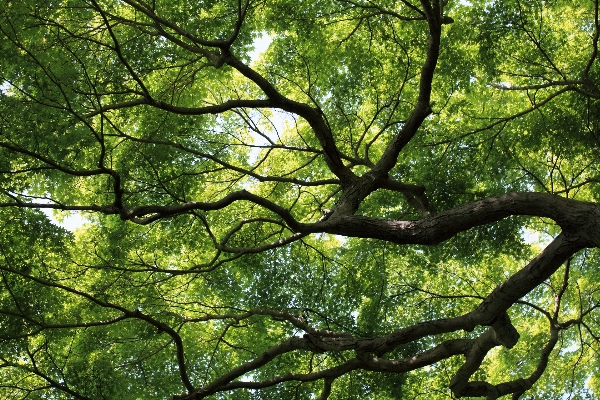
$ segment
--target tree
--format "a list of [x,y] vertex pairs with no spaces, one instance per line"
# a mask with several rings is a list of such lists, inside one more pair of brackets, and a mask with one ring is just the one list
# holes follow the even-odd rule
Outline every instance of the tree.
[[[598,0],[448,0],[176,1],[154,0],[60,0],[47,2],[3,0],[0,10],[0,223],[0,391],[4,398],[62,399],[347,398],[592,398],[600,395],[600,321],[599,91],[598,42],[600,31]],[[70,232],[55,222],[74,212],[85,221]],[[253,50],[259,43],[269,43],[263,54]]]

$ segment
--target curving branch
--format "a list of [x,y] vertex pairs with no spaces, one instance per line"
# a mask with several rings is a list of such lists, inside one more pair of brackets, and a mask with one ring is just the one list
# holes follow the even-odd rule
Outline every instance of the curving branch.
[[494,222],[513,215],[546,217],[552,219],[565,230],[581,237],[590,246],[596,246],[598,242],[595,236],[597,229],[595,219],[589,217],[599,215],[600,209],[598,205],[542,193],[514,192],[467,203],[417,221],[389,221],[360,216],[334,216],[307,229],[315,232],[320,231],[335,234],[342,234],[350,236],[374,238],[402,244],[436,244],[448,239],[458,233],[474,227]]
[[[456,396],[486,396],[493,398],[512,393],[520,393],[530,388],[539,378],[547,366],[548,358],[557,341],[559,326],[551,322],[551,338],[544,348],[537,368],[529,378],[495,385],[485,382],[468,380],[479,368],[484,358],[491,349],[500,345],[511,348],[518,342],[519,335],[506,312],[516,301],[548,278],[573,254],[581,248],[579,244],[560,234],[545,250],[528,265],[507,280],[488,295],[475,310],[457,317],[426,321],[403,328],[378,338],[361,338],[343,333],[315,330],[289,314],[266,310],[255,310],[239,315],[223,315],[218,318],[233,318],[237,320],[255,315],[265,315],[290,322],[307,333],[300,337],[293,337],[272,347],[254,359],[233,369],[210,383],[191,392],[173,397],[177,399],[203,398],[215,393],[240,388],[258,389],[271,386],[287,381],[312,381],[324,379],[334,379],[354,369],[363,369],[373,371],[403,373],[461,354],[465,356],[465,361],[450,382],[450,387]],[[270,362],[280,355],[294,351],[304,351],[316,353],[353,351],[357,356],[334,367],[307,374],[288,373],[260,382],[237,381],[236,379]],[[403,344],[413,342],[423,338],[461,330],[472,331],[477,325],[487,325],[491,327],[473,339],[450,339],[420,353],[398,360],[389,360],[381,357]]]

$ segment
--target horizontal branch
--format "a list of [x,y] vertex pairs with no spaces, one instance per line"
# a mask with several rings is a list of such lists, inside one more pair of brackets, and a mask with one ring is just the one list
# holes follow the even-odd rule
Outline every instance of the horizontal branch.
[[85,115],[86,118],[90,118],[108,111],[135,107],[141,105],[147,105],[176,114],[183,115],[195,115],[218,114],[238,108],[278,108],[274,102],[269,100],[253,99],[246,100],[244,99],[234,99],[226,101],[220,104],[213,105],[209,105],[202,107],[185,107],[177,106],[161,101],[145,98],[140,98],[133,100],[110,104],[101,107]]
[[355,215],[349,216],[334,216],[322,222],[309,226],[315,232],[323,232],[347,236],[379,239],[401,244],[437,244],[471,228],[491,223],[513,215],[545,217],[552,219],[566,231],[576,232],[587,239],[592,246],[600,245],[600,206],[593,203],[583,202],[543,193],[514,192],[463,204],[418,221],[405,221],[385,220]]
[[[333,209],[315,223],[300,223],[290,211],[266,198],[242,190],[233,192],[214,202],[189,202],[171,206],[150,205],[134,207],[130,209],[120,208],[113,205],[83,205],[73,206],[57,204],[30,203],[19,201],[0,203],[0,207],[14,207],[98,212],[106,214],[119,214],[122,219],[141,224],[148,224],[158,220],[194,211],[211,211],[223,209],[237,201],[247,201],[258,205],[278,215],[292,231],[305,234],[314,233],[327,233],[353,237],[380,239],[400,244],[437,244],[471,228],[495,222],[513,215],[544,217],[554,220],[563,230],[576,235],[586,242],[584,247],[600,245],[600,206],[594,204],[543,193],[514,192],[470,202],[419,220],[387,220],[357,215],[333,215]],[[407,187],[407,189],[418,190],[418,187]]]

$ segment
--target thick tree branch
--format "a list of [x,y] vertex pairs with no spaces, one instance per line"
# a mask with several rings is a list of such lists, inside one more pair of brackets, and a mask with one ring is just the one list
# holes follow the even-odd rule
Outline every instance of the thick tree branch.
[[510,193],[464,204],[418,221],[389,221],[359,216],[333,216],[325,221],[306,228],[312,231],[323,231],[328,233],[379,239],[402,244],[435,244],[444,241],[460,232],[514,215],[546,217],[552,219],[565,230],[576,232],[588,241],[588,245],[595,246],[598,242],[597,236],[593,235],[598,232],[597,221],[600,221],[600,207],[593,203],[586,203],[549,194],[519,192],[521,193]]

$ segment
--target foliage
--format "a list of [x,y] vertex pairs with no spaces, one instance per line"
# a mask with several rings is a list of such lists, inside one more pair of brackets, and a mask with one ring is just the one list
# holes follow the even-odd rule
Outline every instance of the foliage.
[[[48,2],[0,0],[0,396],[9,399],[198,399],[205,398],[268,399],[306,398],[361,399],[496,397],[588,399],[600,397],[600,256],[600,170],[600,68],[597,61],[600,29],[598,0],[540,0],[379,0],[220,0],[60,0]],[[78,225],[61,227],[60,220],[77,215]]]

